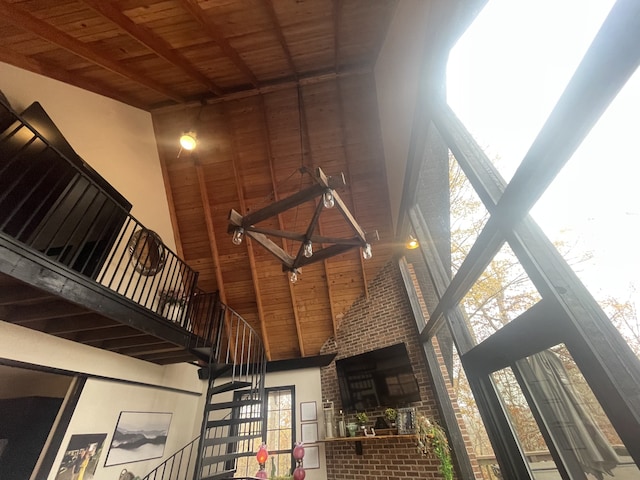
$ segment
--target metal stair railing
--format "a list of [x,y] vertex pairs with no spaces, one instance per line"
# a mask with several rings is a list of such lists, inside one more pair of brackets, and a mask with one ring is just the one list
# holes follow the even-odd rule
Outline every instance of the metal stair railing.
[[[217,293],[209,294],[198,290],[194,293],[190,314],[194,328],[191,350],[203,357],[207,354],[209,364],[201,369],[200,377],[207,380],[207,397],[203,414],[200,436],[164,462],[143,478],[150,480],[217,480],[233,478],[236,473],[244,478],[252,478],[248,471],[252,466],[255,473],[255,462],[245,462],[244,473],[239,466],[239,459],[253,455],[261,442],[263,417],[264,385],[266,370],[266,356],[262,341],[254,329],[236,312],[221,302]],[[189,448],[189,469],[179,468],[180,477],[174,472],[178,455],[182,463]],[[238,392],[239,400],[233,398],[234,392]],[[197,448],[189,446],[197,442]]]
[[[263,344],[257,333],[236,311],[218,301],[216,311],[217,327],[214,334],[211,338],[212,344],[207,372],[208,383],[207,396],[200,437],[198,465],[196,480],[214,480],[233,477],[238,471],[238,460],[244,457],[253,455],[261,440],[263,416],[264,382],[266,371],[266,356]],[[238,392],[239,400],[233,399],[233,392]]]
[[[190,301],[197,283],[198,274],[164,244],[156,233],[146,227],[129,213],[130,204],[114,189],[97,175],[71,148],[63,138],[47,139],[23,117],[0,100],[0,234],[20,243],[37,253],[100,284],[118,294],[190,331],[192,327],[188,313]],[[48,121],[52,131],[57,129],[38,104],[29,118],[37,116],[39,122]]]
[[192,479],[194,473],[197,460],[198,445],[199,437],[197,437],[168,458],[141,479],[143,480],[173,480]]

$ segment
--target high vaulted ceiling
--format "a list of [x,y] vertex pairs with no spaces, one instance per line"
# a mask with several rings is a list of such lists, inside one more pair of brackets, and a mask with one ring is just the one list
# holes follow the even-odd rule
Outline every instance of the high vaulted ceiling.
[[[367,297],[367,286],[395,251],[386,171],[404,168],[406,153],[385,162],[374,68],[394,15],[403,4],[395,0],[119,0],[0,0],[0,60],[152,112],[179,255],[200,273],[199,286],[206,291],[219,290],[224,302],[237,311],[262,335],[271,360],[316,355],[354,302]],[[297,284],[292,284],[273,255],[251,240],[236,247],[227,231],[229,210],[234,209],[244,215],[295,193],[314,183],[310,174],[320,166],[329,177],[344,174],[347,185],[337,191],[361,227],[368,232],[377,231],[381,239],[373,245],[373,259],[364,261],[359,248],[305,267]],[[265,228],[304,232],[315,207],[311,201],[264,221]],[[334,209],[322,213],[316,234],[333,237],[354,235],[345,219]],[[431,5],[439,5],[440,19],[446,19],[455,1],[410,1],[425,17],[432,17]],[[198,147],[194,153],[179,152],[177,138],[184,130],[197,130]],[[295,256],[300,244],[295,241],[275,239],[276,244]],[[403,82],[396,87],[400,93],[408,86]],[[431,21],[441,29],[442,20]]]

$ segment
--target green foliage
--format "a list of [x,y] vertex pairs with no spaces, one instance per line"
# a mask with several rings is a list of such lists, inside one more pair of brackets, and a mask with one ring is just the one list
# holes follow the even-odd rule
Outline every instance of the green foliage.
[[418,415],[416,423],[416,433],[418,441],[418,451],[425,456],[431,453],[436,456],[440,462],[440,472],[445,480],[453,480],[453,467],[449,444],[444,430],[435,422],[430,420],[423,415]]
[[362,426],[366,424],[368,421],[369,420],[367,414],[364,412],[357,412],[355,416],[356,418],[357,423]]
[[384,412],[384,418],[388,420],[394,422],[397,418],[397,410],[393,408],[387,408]]

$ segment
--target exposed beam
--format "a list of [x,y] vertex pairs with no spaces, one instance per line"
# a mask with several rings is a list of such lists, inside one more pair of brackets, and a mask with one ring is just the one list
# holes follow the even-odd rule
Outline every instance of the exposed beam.
[[201,201],[204,214],[207,231],[208,241],[213,261],[217,285],[220,299],[223,303],[227,304],[226,294],[222,272],[220,266],[220,261],[212,215],[211,214],[211,205],[206,185],[205,175],[202,166],[194,155],[194,160],[201,197]]
[[186,59],[174,49],[171,45],[143,26],[135,23],[112,3],[101,0],[82,0],[90,7],[105,18],[116,25],[124,31],[132,38],[168,62],[182,70],[190,77],[197,82],[204,86],[210,91],[219,96],[223,95],[222,89],[198,70]]
[[144,332],[139,331],[127,326],[117,326],[119,327],[97,329],[83,332],[72,333],[60,335],[61,337],[81,343],[90,344],[107,340],[115,340],[123,338],[146,336]]
[[[271,360],[271,354],[267,328],[259,282],[256,269],[255,258],[250,238],[247,238],[246,246],[250,265],[251,276],[253,285],[260,326],[260,329],[267,359]],[[243,193],[241,174],[239,170],[241,160],[238,151],[235,132],[233,128],[227,108],[223,108],[225,116],[228,121],[225,122],[230,139],[232,154],[232,166],[238,199],[242,211],[247,211],[246,205]]]
[[[349,153],[347,147],[348,143],[344,108],[344,103],[339,78],[336,83],[338,106],[338,112],[340,125],[339,125],[341,133],[341,145],[345,161],[347,173],[347,178],[352,179],[349,167]],[[362,274],[363,284],[363,289],[365,293],[365,298],[369,298],[368,284],[363,255],[358,255]],[[354,194],[351,195],[352,201],[352,206],[354,214],[357,218],[357,207]]]
[[90,62],[128,79],[145,86],[179,103],[184,103],[185,99],[174,91],[143,75],[130,69],[114,59],[105,56],[96,49],[53,27],[45,22],[4,0],[0,0],[0,16],[10,19],[11,23],[82,58]]
[[68,84],[72,85],[144,110],[148,109],[149,105],[142,103],[139,99],[112,89],[99,81],[98,79],[86,79],[77,74],[64,69],[45,61],[26,56],[4,46],[0,46],[0,61]]
[[68,317],[45,319],[37,320],[29,322],[24,325],[29,328],[45,332],[53,335],[104,328],[116,327],[121,325],[114,321],[98,314],[92,313]]
[[[327,299],[329,306],[332,323],[332,331],[336,339],[337,329],[335,321],[335,309],[332,294],[331,281],[328,266],[327,259],[329,255],[325,258],[322,254],[326,255],[330,251],[330,247],[322,247],[322,249],[314,253],[310,259],[303,257],[299,260],[312,260],[315,262],[322,260],[327,290]],[[311,158],[311,164],[313,164],[309,132],[303,93],[301,86],[298,90],[298,108],[302,140],[301,150],[301,155],[304,160],[304,150],[308,151]],[[345,179],[343,173],[338,177],[334,177],[328,178],[319,166],[316,170],[316,176],[313,176],[317,184],[321,185],[324,189],[332,187],[330,181],[335,179],[339,180],[341,187],[345,185]],[[318,221],[319,233],[322,235],[321,223]],[[301,266],[305,263],[298,261],[297,267]],[[337,197],[337,192],[333,191],[334,199]],[[320,204],[321,206],[323,201],[321,198]]]
[[297,78],[298,76],[296,68],[293,62],[292,56],[285,38],[284,37],[278,18],[273,5],[273,0],[263,0],[263,3],[268,14],[274,27],[274,31],[276,35],[284,53],[285,58],[293,75]]
[[40,302],[46,299],[51,299],[56,298],[40,290],[21,284],[1,286],[0,290],[0,306],[8,305],[25,304],[37,302]]
[[341,0],[333,0],[334,38],[334,71],[338,73],[340,64],[339,57],[340,35],[340,30],[342,19],[342,8],[343,4]]
[[231,47],[227,40],[221,33],[221,28],[208,18],[196,0],[180,0],[180,4],[185,8],[200,25],[203,29],[218,45],[222,51],[236,66],[239,70],[247,76],[253,86],[257,88],[259,83],[256,77],[239,55],[235,49]]
[[[276,182],[275,169],[273,161],[273,155],[271,143],[271,133],[269,125],[269,121],[264,100],[264,96],[259,96],[260,102],[260,107],[263,118],[262,129],[265,141],[270,172],[270,176],[273,192],[274,201],[278,201],[279,195]],[[292,282],[287,281],[289,290],[293,315],[299,342],[299,348],[304,346],[301,337],[300,320],[297,305],[297,299],[294,286]],[[281,230],[285,229],[284,222],[281,212],[277,214],[278,225]],[[285,238],[281,238],[281,247],[283,251],[287,252],[287,245]],[[300,350],[302,357],[304,349]]]
[[[222,303],[227,304],[226,293],[222,273],[213,220],[211,213],[210,201],[208,193],[204,171],[202,166],[195,154],[193,156],[197,175],[199,188],[201,196],[201,201],[205,218],[205,222],[207,227],[207,237],[213,261],[219,297]],[[227,311],[225,309],[224,316],[225,331],[229,337],[231,334],[232,328],[230,319]],[[232,356],[235,356],[235,346],[231,345]]]
[[96,342],[92,342],[92,346],[106,350],[114,351],[121,348],[132,347],[138,347],[159,344],[164,344],[166,340],[146,335],[148,336],[140,336],[106,340]]
[[85,314],[90,311],[85,308],[80,307],[62,300],[56,300],[35,304],[0,307],[0,318],[13,323],[22,324],[38,320],[44,320],[54,318],[68,317],[72,316]]
[[[303,76],[279,79],[276,81],[262,83],[260,87],[245,89],[227,93],[221,98],[210,98],[203,100],[208,104],[213,104],[242,99],[296,88],[299,86],[304,86],[313,85],[330,81],[334,81],[338,78],[372,74],[372,70],[370,66],[365,67],[359,65],[351,67],[346,67],[339,73],[334,72],[333,68],[312,72]],[[183,111],[186,105],[162,104],[158,104],[149,109],[160,114],[179,110]],[[194,107],[202,104],[201,100],[195,101],[187,102],[187,106]]]

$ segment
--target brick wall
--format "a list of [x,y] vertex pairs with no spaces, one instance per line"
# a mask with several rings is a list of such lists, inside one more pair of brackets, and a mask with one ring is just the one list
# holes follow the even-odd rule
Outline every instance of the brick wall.
[[[418,339],[416,327],[396,260],[391,260],[370,284],[368,289],[369,297],[358,299],[344,316],[338,327],[336,338],[328,340],[320,353],[337,353],[335,360],[402,342],[406,344],[408,353],[420,388],[421,401],[412,404],[418,411],[441,423],[432,391],[431,380]],[[355,453],[355,442],[339,441],[326,443],[327,480],[389,480],[399,478],[441,478],[438,469],[439,462],[434,458],[421,456],[417,451],[414,438],[393,438],[363,441],[362,456]],[[334,402],[336,412],[342,409],[335,366],[333,362],[321,372],[323,398]],[[371,427],[375,422],[376,417],[382,415],[382,410],[367,410]],[[354,421],[352,416],[348,421]]]

